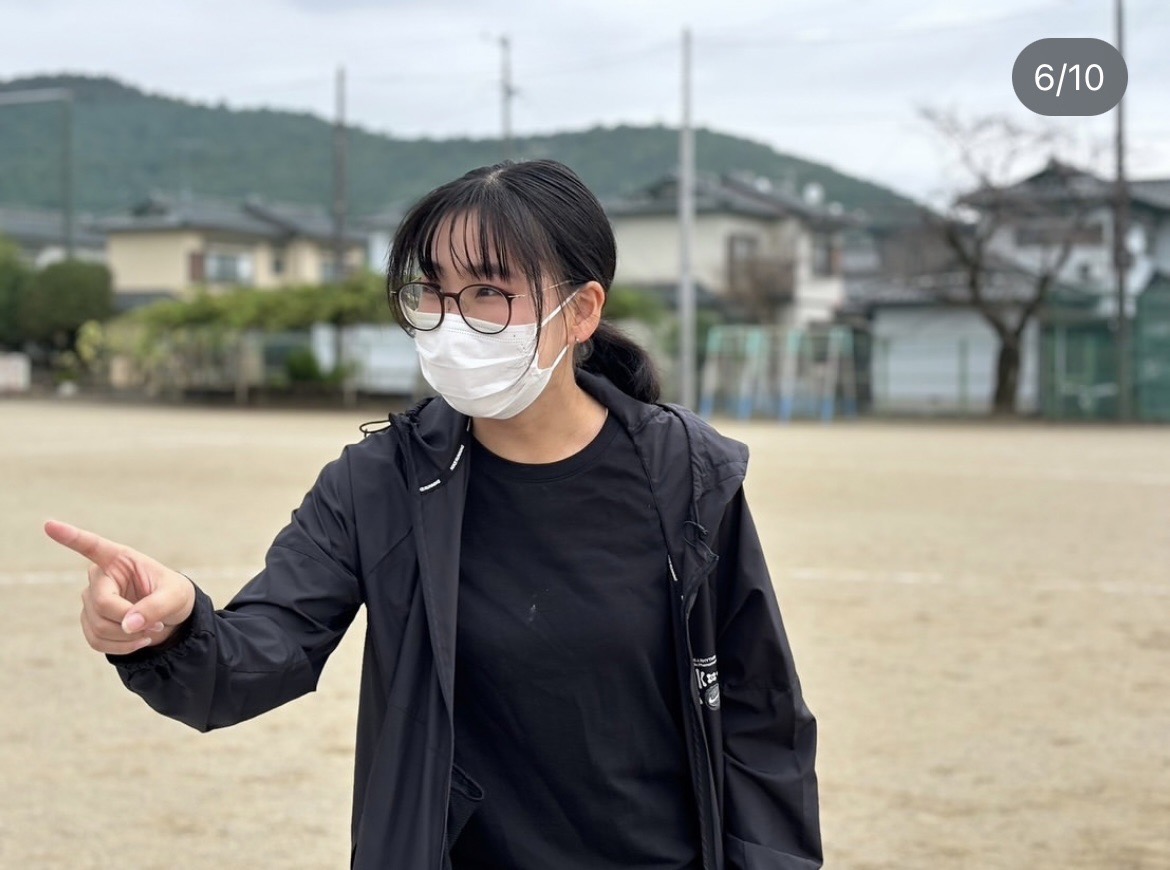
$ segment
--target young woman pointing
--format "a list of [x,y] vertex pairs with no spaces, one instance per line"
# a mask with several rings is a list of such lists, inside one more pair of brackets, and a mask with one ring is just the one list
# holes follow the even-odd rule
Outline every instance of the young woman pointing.
[[388,274],[389,301],[400,323],[415,339],[423,375],[438,394],[346,450],[326,468],[269,549],[264,568],[220,611],[191,580],[138,552],[61,523],[46,524],[47,534],[91,561],[81,626],[91,647],[108,655],[124,683],[156,710],[204,732],[251,718],[314,689],[323,666],[361,606],[368,610],[356,745],[351,867],[363,869],[406,868],[805,870],[821,866],[813,718],[804,702],[759,540],[743,493],[748,451],[683,409],[658,403],[659,385],[647,356],[601,317],[617,261],[613,232],[598,201],[568,168],[550,160],[480,168],[427,194],[406,216],[393,241]]

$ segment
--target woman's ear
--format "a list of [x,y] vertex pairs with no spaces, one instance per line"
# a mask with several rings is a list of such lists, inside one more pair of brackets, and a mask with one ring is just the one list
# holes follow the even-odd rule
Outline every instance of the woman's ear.
[[582,344],[590,339],[598,327],[606,299],[606,291],[598,281],[590,281],[580,288],[575,299],[575,321],[573,329],[573,338],[576,343]]

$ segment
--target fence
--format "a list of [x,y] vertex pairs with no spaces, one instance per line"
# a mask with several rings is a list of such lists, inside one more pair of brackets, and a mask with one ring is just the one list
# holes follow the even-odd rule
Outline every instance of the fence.
[[[993,408],[999,342],[988,330],[986,335],[974,332],[947,340],[936,337],[922,337],[912,334],[880,335],[871,338],[870,362],[872,385],[872,400],[869,406],[875,413],[956,416],[988,414]],[[1016,408],[1023,413],[1034,412],[1037,402],[1035,332],[1028,332],[1022,341]]]
[[713,326],[708,333],[700,385],[699,410],[705,417],[724,412],[739,418],[768,417],[785,421],[797,418],[816,418],[826,421],[842,416],[856,416],[858,409],[858,365],[852,330],[842,327],[792,329],[758,326]]
[[[114,389],[144,390],[148,395],[165,395],[175,399],[195,393],[233,395],[236,401],[244,404],[255,390],[292,388],[304,391],[344,392],[351,397],[358,392],[383,395],[413,395],[417,388],[417,359],[411,338],[394,326],[360,325],[342,328],[339,343],[336,327],[323,324],[307,330],[280,333],[203,328],[173,330],[135,353],[115,352],[108,361],[103,380]],[[335,373],[338,348],[341,354],[341,372]]]
[[[1117,378],[1117,335],[1113,323],[1096,317],[1067,317],[1046,325],[1041,380],[1043,387],[1043,413],[1047,418],[1057,420],[1114,420],[1118,415],[1119,393]],[[1133,377],[1131,404],[1135,419],[1145,422],[1170,422],[1170,279],[1163,279],[1146,289],[1138,299],[1132,324],[1131,370]]]

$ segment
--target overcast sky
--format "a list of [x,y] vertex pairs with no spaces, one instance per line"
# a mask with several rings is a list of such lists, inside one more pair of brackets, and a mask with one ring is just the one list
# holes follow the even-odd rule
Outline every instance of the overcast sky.
[[[1114,115],[1052,122],[1031,114],[1018,103],[1011,88],[1012,61],[1029,42],[1050,36],[1091,36],[1113,41],[1113,0],[674,0],[665,3],[628,0],[246,0],[102,0],[0,0],[0,78],[64,71],[111,75],[154,92],[240,107],[271,107],[331,114],[333,71],[340,63],[348,69],[350,121],[369,129],[410,136],[497,135],[500,127],[498,35],[511,37],[516,100],[513,114],[516,134],[583,128],[599,123],[677,123],[679,116],[680,38],[684,25],[694,33],[694,114],[699,124],[753,139],[926,198],[955,183],[942,149],[917,114],[920,106],[952,107],[968,114],[1005,113],[1026,123],[1057,123],[1087,147],[1109,141]],[[1126,56],[1130,75],[1126,101],[1131,171],[1138,176],[1170,176],[1170,1],[1127,0]]]

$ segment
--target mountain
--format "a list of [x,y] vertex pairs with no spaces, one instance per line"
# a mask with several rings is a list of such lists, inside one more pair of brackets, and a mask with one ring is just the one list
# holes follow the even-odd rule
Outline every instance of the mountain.
[[[77,209],[99,214],[122,211],[151,193],[190,190],[197,194],[241,198],[252,193],[271,200],[327,206],[331,202],[333,129],[330,122],[309,114],[263,109],[230,109],[152,94],[112,79],[68,75],[28,77],[0,82],[0,92],[38,88],[70,88],[74,94],[74,138]],[[349,189],[351,214],[373,213],[407,201],[472,167],[498,161],[501,147],[497,139],[402,139],[351,128],[349,135]],[[677,130],[662,126],[619,126],[517,138],[517,158],[552,157],[571,165],[602,198],[631,192],[674,170],[677,157]],[[912,201],[882,186],[841,173],[828,166],[777,152],[768,145],[704,129],[696,131],[697,166],[700,172],[747,171],[801,188],[814,181],[823,188],[825,201],[884,215],[914,208]],[[61,199],[62,104],[0,105],[0,204],[58,209]]]

